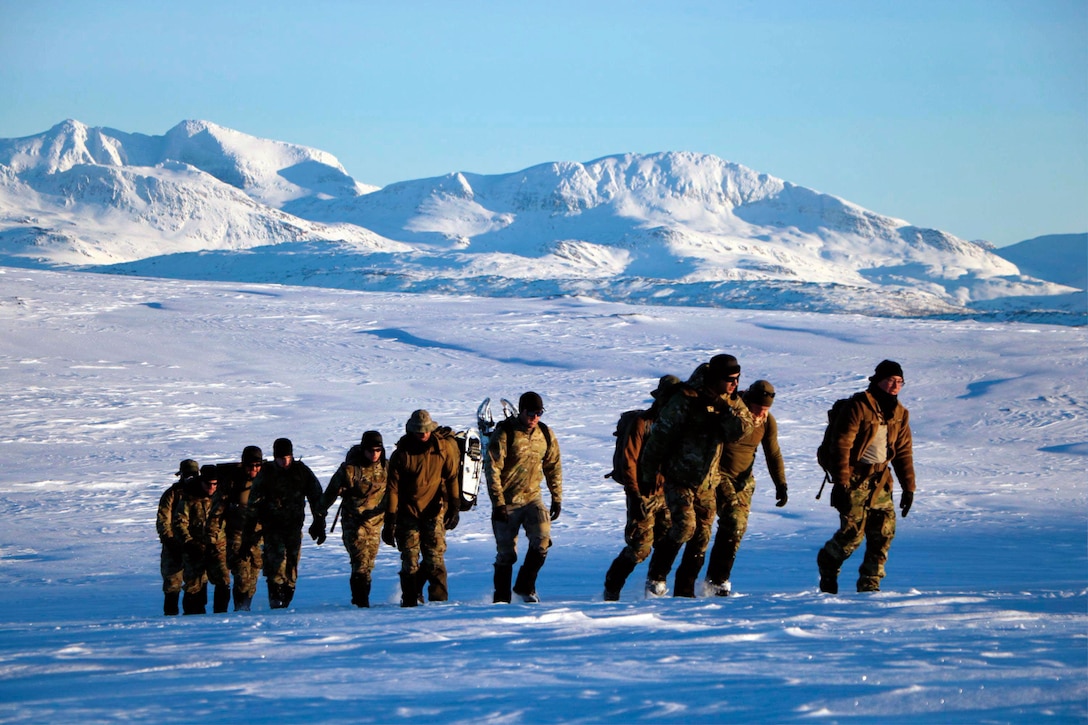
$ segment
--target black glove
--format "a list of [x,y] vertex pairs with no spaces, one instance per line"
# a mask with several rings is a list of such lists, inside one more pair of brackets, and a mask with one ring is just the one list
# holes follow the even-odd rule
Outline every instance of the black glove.
[[788,491],[787,486],[784,482],[783,484],[775,484],[776,507],[783,507],[787,504],[788,498]]
[[845,515],[849,512],[851,504],[850,496],[846,488],[842,484],[834,483],[831,493],[830,502],[832,507],[838,510],[841,514]]
[[168,552],[175,557],[180,557],[184,555],[184,548],[181,541],[174,537],[169,537],[164,543]]
[[900,501],[901,515],[905,518],[912,506],[914,495],[913,491],[904,490],[901,494]]
[[550,518],[553,522],[559,518],[561,511],[561,501],[553,498],[551,502],[550,511]]
[[319,545],[323,544],[326,540],[326,524],[324,516],[314,519],[308,530],[308,532],[312,539]]
[[649,497],[655,494],[657,490],[657,486],[656,477],[647,477],[639,476],[637,484],[638,493],[643,497]]
[[381,538],[384,543],[392,547],[396,547],[395,532],[395,523],[391,520],[389,520],[384,523],[381,534]]
[[459,502],[455,502],[449,506],[444,518],[444,525],[447,530],[453,530],[458,526],[460,511]]
[[199,542],[192,540],[184,544],[184,555],[193,560],[201,560],[204,555],[204,551],[203,547]]
[[505,522],[509,521],[509,511],[508,506],[504,504],[505,505],[499,505],[493,506],[492,517],[491,515],[492,521]]

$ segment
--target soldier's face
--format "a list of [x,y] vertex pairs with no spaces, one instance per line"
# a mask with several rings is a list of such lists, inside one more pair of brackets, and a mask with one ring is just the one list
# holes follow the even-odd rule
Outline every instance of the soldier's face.
[[895,376],[881,379],[877,384],[880,389],[891,395],[898,395],[905,383],[904,379],[902,377]]
[[368,459],[372,462],[377,462],[379,459],[384,449],[375,447],[376,448],[371,448],[365,449],[365,453]]
[[754,404],[748,403],[747,406],[749,410],[754,417],[758,418],[766,414],[769,410],[770,406]]
[[204,489],[208,494],[212,494],[216,491],[217,487],[217,480],[208,480],[206,479],[202,481]]
[[262,464],[259,462],[251,462],[244,465],[249,478],[251,479],[255,477],[259,472]]
[[293,460],[293,455],[286,455],[282,456],[278,456],[274,458],[276,465],[283,469],[289,468]]
[[531,430],[536,427],[544,411],[536,410],[524,410],[520,412],[520,417],[522,422],[527,428]]

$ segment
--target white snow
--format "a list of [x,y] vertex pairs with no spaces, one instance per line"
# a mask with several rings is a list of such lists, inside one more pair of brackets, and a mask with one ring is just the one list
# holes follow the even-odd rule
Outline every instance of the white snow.
[[[199,282],[0,268],[0,635],[0,720],[7,722],[782,722],[799,720],[909,722],[1083,722],[1088,716],[1088,529],[1086,329],[1078,327],[626,304],[581,298],[525,299],[365,292],[227,281]],[[412,409],[424,406],[442,423],[466,427],[482,397],[513,397],[530,388],[541,393],[564,457],[565,504],[539,584],[542,604],[491,605],[492,540],[485,501],[449,537],[450,602],[403,611],[396,604],[398,555],[381,547],[371,610],[349,605],[347,556],[336,534],[321,548],[305,540],[297,595],[290,610],[270,612],[262,580],[252,613],[163,618],[154,509],[179,460],[235,461],[243,446],[287,435],[324,484],[364,429],[377,428],[392,442]],[[644,405],[659,374],[686,374],[721,350],[740,357],[744,381],[769,378],[779,391],[775,405],[790,484],[790,504],[778,510],[761,458],[751,524],[733,574],[734,598],[643,599],[644,564],[633,573],[618,604],[600,601],[604,571],[622,547],[623,503],[620,489],[609,478],[613,425],[620,411]],[[860,553],[847,562],[837,597],[816,593],[815,553],[837,525],[826,498],[813,500],[820,481],[813,454],[831,401],[857,389],[883,357],[903,363],[916,447],[918,494],[911,515],[900,520],[881,593],[859,596],[850,586]],[[284,273],[306,274],[285,255]]]

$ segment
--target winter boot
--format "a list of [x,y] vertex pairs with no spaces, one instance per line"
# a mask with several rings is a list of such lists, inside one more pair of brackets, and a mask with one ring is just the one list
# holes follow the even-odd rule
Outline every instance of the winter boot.
[[434,602],[443,602],[448,600],[448,587],[447,572],[444,566],[435,565],[431,570],[428,579],[429,583],[427,595],[429,601]]
[[227,612],[231,596],[229,585],[215,585],[213,592],[213,613],[223,613]]
[[191,594],[186,592],[182,597],[182,611],[184,615],[201,614],[206,614],[206,593],[204,599],[199,592]]
[[708,581],[717,582],[727,582],[731,577],[731,573],[735,560],[737,545],[733,538],[725,539],[718,537],[715,541],[708,558],[706,576]]
[[290,605],[295,593],[295,588],[287,584],[284,584],[281,591],[284,608]]
[[871,576],[861,576],[857,581],[856,588],[858,593],[869,592],[876,592],[880,591],[880,578]]
[[689,554],[689,549],[686,549],[676,572],[673,597],[695,598],[695,583],[704,561],[706,554]]
[[653,554],[650,560],[647,578],[647,596],[663,596],[667,591],[666,579],[680,550],[681,544],[666,536],[656,543]]
[[175,592],[173,593],[165,593],[164,598],[164,615],[169,616],[174,616],[180,614],[179,603],[180,592]]
[[512,564],[495,564],[494,581],[494,590],[493,603],[510,603],[512,595],[511,589],[512,575]]
[[253,597],[242,592],[236,584],[233,589],[234,611],[250,611]]
[[637,564],[627,553],[626,549],[615,558],[606,574],[604,582],[604,601],[619,601],[620,593],[628,577]]
[[416,573],[402,573],[399,575],[402,590],[401,607],[416,607],[419,603],[418,579]]
[[285,585],[268,582],[268,588],[269,604],[271,609],[279,609],[287,607],[288,601],[286,600]]
[[356,573],[351,575],[349,582],[352,596],[351,603],[357,607],[366,608],[370,607],[369,596],[371,588],[371,578],[369,572],[365,573]]
[[527,554],[520,569],[513,587],[513,593],[518,594],[524,602],[533,603],[539,602],[535,587],[537,576],[546,559],[546,553],[542,553],[535,549],[530,549]]
[[827,553],[825,549],[821,549],[817,557],[817,562],[819,569],[820,577],[820,581],[819,585],[820,591],[831,594],[838,594],[838,585],[837,578],[841,564],[837,562]]

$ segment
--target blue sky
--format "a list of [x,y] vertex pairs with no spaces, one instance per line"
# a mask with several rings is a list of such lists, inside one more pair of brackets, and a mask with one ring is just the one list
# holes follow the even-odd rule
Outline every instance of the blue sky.
[[204,119],[257,136],[304,144],[334,153],[358,181],[378,185],[458,171],[500,174],[555,160],[585,161],[624,152],[691,151],[708,153],[910,222],[1002,245],[1045,234],[1088,231],[1088,2],[975,0],[850,1],[488,2],[207,2],[163,3],[0,0],[0,138],[34,135],[67,118],[131,132],[161,134],[184,119]]

